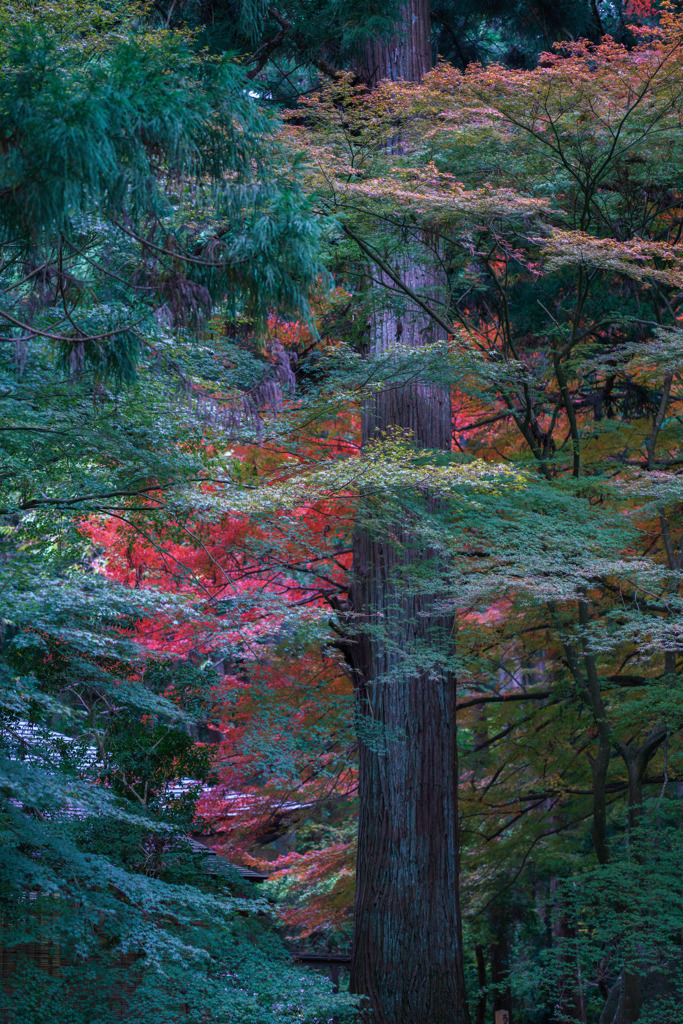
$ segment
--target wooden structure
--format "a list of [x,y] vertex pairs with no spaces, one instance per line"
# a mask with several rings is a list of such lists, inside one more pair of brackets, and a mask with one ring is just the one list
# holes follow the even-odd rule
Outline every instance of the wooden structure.
[[294,962],[300,964],[316,968],[327,967],[329,972],[329,976],[335,993],[339,992],[339,977],[341,969],[350,970],[351,960],[350,954],[315,954],[303,952],[295,952],[293,955]]

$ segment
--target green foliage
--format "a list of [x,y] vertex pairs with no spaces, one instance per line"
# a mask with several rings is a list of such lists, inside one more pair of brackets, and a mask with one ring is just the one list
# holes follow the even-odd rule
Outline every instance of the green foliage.
[[[613,861],[604,865],[576,865],[575,873],[561,882],[554,912],[563,925],[555,950],[541,953],[540,963],[521,965],[515,983],[521,996],[533,1001],[542,992],[545,999],[561,1005],[574,984],[572,976],[577,970],[588,983],[585,994],[589,1019],[599,1019],[605,1002],[606,980],[630,971],[641,978],[643,1005],[639,1019],[649,1023],[674,1021],[683,997],[679,974],[681,914],[680,890],[681,884],[680,807],[678,799],[648,802],[643,822],[632,832],[628,843],[615,850]],[[572,1019],[566,1008],[557,1020]],[[597,977],[601,982],[600,987],[591,982]]]

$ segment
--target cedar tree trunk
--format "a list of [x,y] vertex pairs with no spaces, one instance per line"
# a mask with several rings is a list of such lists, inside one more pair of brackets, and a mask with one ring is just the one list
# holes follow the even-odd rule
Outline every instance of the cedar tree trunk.
[[[351,980],[352,990],[367,997],[377,1024],[466,1024],[459,897],[456,711],[456,682],[453,674],[439,664],[439,652],[451,643],[453,620],[439,608],[438,595],[414,585],[414,571],[434,559],[435,553],[420,548],[407,520],[374,530],[358,525],[354,540],[354,577],[351,597],[358,630],[349,655],[355,683],[359,729],[359,845]],[[409,431],[416,446],[444,450],[451,449],[451,407],[448,389],[424,381],[382,390],[366,406],[363,413],[363,445],[391,427]],[[366,80],[373,83],[383,78],[417,80],[431,67],[429,0],[412,0],[404,6],[395,37],[368,47]],[[371,323],[371,353],[376,356],[431,343],[440,337],[428,315],[408,300],[400,315],[392,309],[378,310]],[[425,296],[440,286],[432,271],[406,259],[398,270],[409,289]]]

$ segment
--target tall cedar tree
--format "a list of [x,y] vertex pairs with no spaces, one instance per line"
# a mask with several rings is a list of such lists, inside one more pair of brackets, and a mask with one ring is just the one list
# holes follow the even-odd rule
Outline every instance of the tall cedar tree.
[[[359,728],[359,830],[352,972],[352,989],[369,997],[377,1021],[383,1024],[463,1024],[468,1018],[464,989],[458,874],[456,679],[428,650],[446,646],[453,622],[438,609],[438,594],[411,592],[409,577],[415,561],[429,559],[430,552],[421,550],[409,527],[397,523],[388,534],[360,524],[355,533],[352,604],[358,627],[369,626],[349,647],[357,701]],[[451,409],[449,388],[418,382],[383,390],[362,409],[362,450],[396,430],[421,448],[451,451]],[[401,9],[401,20],[393,37],[367,47],[367,79],[419,82],[432,65],[429,0],[412,0]],[[436,341],[433,324],[421,308],[409,301],[402,310],[378,307],[370,322],[370,355],[378,359]],[[403,283],[413,291],[438,287],[438,277],[408,257],[401,268]],[[367,718],[386,731],[379,739],[363,725]],[[400,148],[400,137],[389,144]]]

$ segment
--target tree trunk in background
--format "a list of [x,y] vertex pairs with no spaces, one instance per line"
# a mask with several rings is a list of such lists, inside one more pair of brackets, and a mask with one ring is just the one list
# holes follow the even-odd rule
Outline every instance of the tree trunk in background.
[[425,73],[432,68],[430,0],[410,0],[402,7],[400,23],[394,36],[389,40],[377,38],[367,47],[365,57],[366,66],[363,70],[363,78],[372,86],[383,80],[419,82]]
[[509,933],[513,925],[508,914],[501,913],[494,904],[489,911],[489,918],[492,940],[489,948],[493,1007],[494,1010],[507,1010],[510,1024],[512,1024],[512,1006],[509,979],[509,961],[510,957],[509,940]]
[[[552,929],[553,943],[559,950],[559,958],[564,970],[558,981],[555,1011],[562,1020],[581,1022],[584,1018],[582,1011],[582,1001],[578,983],[577,963],[573,941],[576,937],[575,931],[571,926],[561,908],[556,905],[553,909],[553,925]],[[556,901],[558,882],[557,876],[553,876],[550,881],[550,896]],[[559,828],[560,824],[557,820],[553,823]]]
[[[351,989],[368,997],[377,1024],[466,1024],[458,880],[459,869],[457,792],[456,685],[454,676],[438,664],[438,655],[416,662],[421,650],[450,644],[453,620],[438,608],[438,595],[415,591],[410,585],[411,572],[435,554],[419,548],[408,524],[402,522],[376,534],[359,525],[354,538],[354,578],[351,597],[359,631],[348,655],[354,675],[359,726],[359,841]],[[448,389],[423,382],[381,391],[368,403],[363,414],[363,446],[391,426],[411,431],[413,442],[422,448],[451,449],[451,407]],[[413,0],[402,8],[402,20],[393,39],[368,48],[368,82],[386,77],[418,80],[431,65],[428,1]],[[376,311],[371,327],[371,351],[374,356],[422,346],[443,337],[426,314],[408,300],[402,314],[386,309]],[[411,290],[424,294],[439,287],[432,272],[406,259],[398,270]],[[381,636],[372,628],[382,626]]]
[[487,1018],[487,995],[486,991],[487,979],[485,947],[478,943],[475,948],[475,953],[477,968],[477,979],[479,987],[479,994],[477,1005],[475,1024],[486,1024]]

